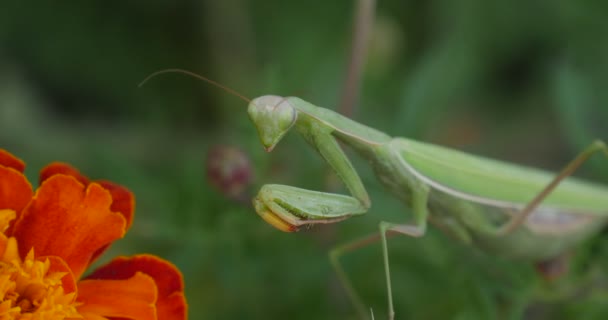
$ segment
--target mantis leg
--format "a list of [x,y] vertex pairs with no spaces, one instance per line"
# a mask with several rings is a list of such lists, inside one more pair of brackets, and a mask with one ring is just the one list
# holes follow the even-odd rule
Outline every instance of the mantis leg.
[[330,260],[341,282],[361,317],[365,318],[366,312],[361,299],[354,289],[350,280],[344,270],[339,261],[339,257],[346,253],[380,240],[382,241],[383,257],[386,278],[388,299],[389,319],[394,319],[394,312],[390,274],[387,238],[392,235],[401,234],[407,235],[413,237],[420,237],[424,235],[426,231],[426,223],[428,215],[427,203],[429,191],[428,187],[424,186],[413,190],[412,201],[412,205],[414,220],[414,224],[399,224],[382,221],[379,225],[379,233],[375,233],[363,238],[361,238],[341,246],[337,247],[330,252]]
[[526,219],[542,202],[563,180],[571,175],[596,152],[603,152],[606,157],[608,157],[608,148],[604,142],[600,140],[596,140],[591,145],[584,149],[581,153],[562,169],[556,177],[544,188],[519,212],[507,223],[499,228],[496,232],[500,235],[507,235],[523,224]]
[[361,298],[354,288],[351,281],[346,273],[339,260],[341,256],[345,254],[365,246],[376,242],[380,239],[380,235],[377,231],[366,236],[336,247],[329,252],[329,258],[333,268],[338,276],[338,278],[354,306],[361,319],[366,319],[366,315],[367,313]]
[[397,224],[384,221],[380,222],[379,228],[382,240],[383,258],[386,278],[387,292],[388,298],[389,318],[390,320],[394,319],[394,312],[390,274],[388,249],[387,238],[387,231],[394,232],[414,237],[420,237],[424,235],[426,231],[426,221],[428,216],[427,199],[428,201],[429,188],[427,187],[420,190],[414,190],[412,201],[412,208],[415,220],[413,225],[401,224]]
[[264,185],[254,200],[255,209],[264,220],[283,231],[296,231],[299,226],[321,223],[331,223],[343,220],[353,215],[365,214],[370,206],[370,199],[357,173],[346,155],[332,135],[329,128],[317,127],[308,129],[302,134],[306,139],[320,154],[329,164],[346,186],[352,195],[351,196],[308,190],[284,185]]

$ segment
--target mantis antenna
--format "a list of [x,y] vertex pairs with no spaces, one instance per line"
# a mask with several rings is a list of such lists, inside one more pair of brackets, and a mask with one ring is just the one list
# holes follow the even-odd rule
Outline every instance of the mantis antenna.
[[231,88],[203,76],[187,70],[174,68],[165,69],[154,72],[149,75],[137,85],[141,87],[147,82],[151,79],[159,75],[167,73],[180,73],[185,74],[206,82],[219,88],[243,100],[249,104],[252,100],[241,94],[237,91]]

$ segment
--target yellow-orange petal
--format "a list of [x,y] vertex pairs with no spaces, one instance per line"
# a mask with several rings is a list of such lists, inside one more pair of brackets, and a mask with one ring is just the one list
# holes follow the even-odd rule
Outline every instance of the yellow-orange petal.
[[2,255],[0,258],[1,261],[17,261],[21,262],[22,260],[19,254],[18,245],[17,240],[13,237],[9,237],[11,238],[6,238],[6,241],[5,241],[3,250]]
[[19,251],[23,257],[33,247],[37,255],[44,256],[59,256],[69,265],[76,279],[80,277],[88,265],[93,254],[98,250],[124,235],[126,222],[123,216],[110,210],[112,199],[110,193],[98,184],[93,183],[86,187],[73,177],[61,174],[56,174],[44,181],[37,191],[32,200],[15,223],[12,235],[19,240]]
[[106,317],[113,317],[140,320],[149,320],[166,319],[157,316],[155,305],[157,298],[157,288],[153,278],[142,273],[138,272],[128,279],[118,280],[83,280],[78,283],[78,293],[77,302],[82,304],[77,308],[79,313],[83,314],[85,318],[89,315],[98,315]]
[[5,229],[6,231],[10,224],[16,217],[16,213],[14,210],[10,209],[0,209],[0,234],[4,234]]
[[45,181],[54,175],[58,174],[62,174],[71,176],[75,178],[85,186],[89,184],[89,179],[85,176],[80,173],[77,169],[68,164],[60,162],[53,162],[45,167],[40,171],[39,178],[39,183],[40,185]]
[[[0,224],[2,225],[2,229],[5,229],[8,225],[10,221],[14,219],[16,215],[14,211],[10,209],[0,209]],[[8,239],[4,233],[0,231],[0,258],[3,256],[8,244]]]
[[16,157],[7,151],[3,149],[0,149],[0,166],[2,166],[12,168],[22,173],[24,172],[25,167],[25,163],[20,159]]
[[83,320],[110,320],[107,318],[99,315],[88,313],[87,314],[83,314]]
[[70,268],[67,264],[62,258],[55,256],[43,256],[35,258],[37,259],[35,260],[44,261],[48,260],[50,262],[49,273],[55,273],[57,272],[62,273],[66,274],[61,278],[62,286],[64,293],[68,294],[76,291],[76,280]]
[[152,277],[155,281],[158,288],[158,300],[157,305],[158,319],[169,320],[182,320],[187,319],[187,305],[183,290],[184,288],[183,277],[177,268],[169,262],[153,255],[143,254],[131,258],[123,257],[116,258],[109,263],[95,270],[87,279],[127,279],[140,271]]
[[33,194],[32,188],[28,180],[22,173],[11,167],[0,166],[0,209],[13,209],[18,215],[31,199]]

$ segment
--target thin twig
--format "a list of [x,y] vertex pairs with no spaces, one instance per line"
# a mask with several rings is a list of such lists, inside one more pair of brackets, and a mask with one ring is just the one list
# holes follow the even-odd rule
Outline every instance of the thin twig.
[[347,69],[339,107],[338,109],[340,113],[348,117],[353,115],[358,99],[361,82],[361,78],[363,67],[367,54],[370,34],[373,27],[375,12],[376,0],[359,0],[356,11],[353,27],[353,33],[349,64]]

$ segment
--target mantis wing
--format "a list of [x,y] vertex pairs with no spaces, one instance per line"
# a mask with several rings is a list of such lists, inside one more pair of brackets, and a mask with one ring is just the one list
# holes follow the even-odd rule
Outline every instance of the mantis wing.
[[[526,204],[548,184],[557,175],[550,172],[516,165],[472,155],[459,151],[403,138],[395,139],[395,145],[408,165],[431,185],[444,187],[445,191],[459,193],[464,196],[468,195],[474,200],[501,205]],[[608,216],[608,187],[570,177],[560,183],[558,187],[542,201],[543,206],[547,206]]]

